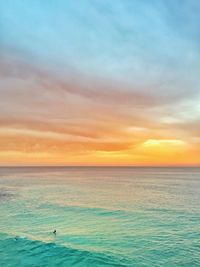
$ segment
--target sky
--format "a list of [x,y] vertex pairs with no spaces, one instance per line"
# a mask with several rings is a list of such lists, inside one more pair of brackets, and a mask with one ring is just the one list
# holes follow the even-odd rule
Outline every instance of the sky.
[[0,0],[0,165],[84,165],[151,166],[193,166],[200,165],[200,16],[200,1],[195,0],[46,0]]

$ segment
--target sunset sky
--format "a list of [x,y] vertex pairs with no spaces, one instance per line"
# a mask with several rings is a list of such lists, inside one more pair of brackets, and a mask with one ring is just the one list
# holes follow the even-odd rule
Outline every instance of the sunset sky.
[[50,0],[7,0],[0,3],[0,165],[146,165],[200,165],[200,1],[196,0]]

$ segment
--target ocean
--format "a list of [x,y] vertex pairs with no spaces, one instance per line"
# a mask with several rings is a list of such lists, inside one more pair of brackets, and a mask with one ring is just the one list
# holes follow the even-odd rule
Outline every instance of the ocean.
[[[0,266],[24,267],[57,266],[96,267],[100,266],[161,267],[191,267],[200,266],[200,168],[178,168],[100,167],[29,167],[7,168],[1,167],[0,172]],[[56,234],[52,233],[56,228]]]

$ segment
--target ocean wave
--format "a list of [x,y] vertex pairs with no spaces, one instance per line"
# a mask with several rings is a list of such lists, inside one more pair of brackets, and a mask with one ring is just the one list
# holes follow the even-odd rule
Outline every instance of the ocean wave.
[[125,267],[132,266],[126,259],[120,258],[115,255],[109,255],[107,254],[70,248],[53,243],[54,242],[49,243],[41,242],[43,241],[32,240],[28,238],[16,237],[11,237],[1,233],[0,238],[0,252],[1,256],[0,261],[0,266],[18,266],[22,267],[37,266],[57,266],[64,267],[68,266],[87,267],[109,266],[118,267]]
[[79,214],[82,213],[92,213],[98,216],[104,216],[119,217],[117,218],[121,217],[125,218],[125,216],[127,216],[132,212],[128,211],[119,209],[109,209],[97,207],[82,206],[66,205],[62,205],[51,203],[42,203],[44,204],[40,204],[39,208],[43,209],[53,209],[71,212],[78,212]]

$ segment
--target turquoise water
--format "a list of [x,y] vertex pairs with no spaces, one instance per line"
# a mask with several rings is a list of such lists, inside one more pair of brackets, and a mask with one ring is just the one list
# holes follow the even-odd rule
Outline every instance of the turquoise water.
[[[200,266],[200,168],[86,168],[0,168],[0,266],[87,266],[125,266],[170,266],[185,266],[189,267]],[[58,230],[56,236],[52,233],[54,229]]]

